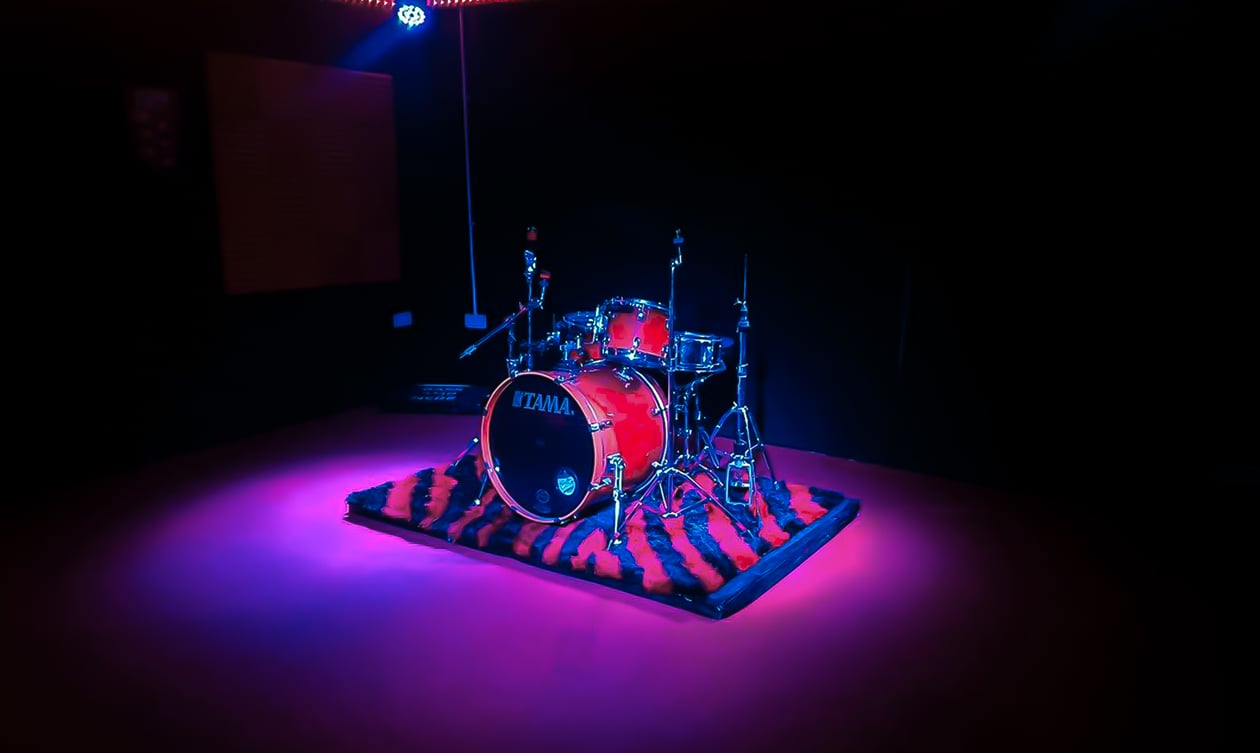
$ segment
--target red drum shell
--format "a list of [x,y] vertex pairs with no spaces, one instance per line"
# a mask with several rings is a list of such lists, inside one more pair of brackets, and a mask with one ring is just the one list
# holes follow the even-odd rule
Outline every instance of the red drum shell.
[[596,340],[601,344],[602,358],[613,362],[652,368],[663,368],[670,341],[669,308],[660,304],[640,299],[613,298],[603,302],[599,308],[595,323]]

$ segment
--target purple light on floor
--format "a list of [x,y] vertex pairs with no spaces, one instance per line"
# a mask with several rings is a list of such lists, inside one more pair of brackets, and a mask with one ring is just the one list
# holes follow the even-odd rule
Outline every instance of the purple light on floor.
[[[1039,550],[1027,530],[994,537],[995,506],[977,505],[974,490],[801,451],[778,451],[774,466],[781,477],[841,490],[863,501],[863,515],[744,610],[721,622],[609,588],[397,528],[343,520],[345,494],[451,461],[478,427],[478,416],[385,416],[366,410],[362,424],[343,423],[326,432],[307,426],[255,441],[224,460],[200,459],[165,485],[145,480],[135,488],[158,501],[147,516],[113,533],[25,610],[74,633],[68,662],[84,697],[139,698],[159,687],[165,700],[194,710],[205,729],[231,729],[234,748],[261,747],[278,740],[330,749],[518,749],[524,734],[530,740],[606,740],[627,717],[646,720],[624,731],[620,750],[714,748],[741,752],[848,739],[885,731],[916,691],[950,698],[981,676],[991,689],[973,711],[981,716],[1026,714],[1078,669],[1048,647],[1074,652],[1114,607],[1103,587],[1084,599],[1090,608],[1060,611],[1079,575],[1060,566],[1043,572],[1020,562]],[[817,707],[846,708],[843,730],[830,723],[772,723]],[[1000,610],[1018,610],[1019,620],[977,619]],[[1045,648],[1019,654],[1023,641]],[[915,686],[901,682],[912,665]]]
[[[83,594],[100,599],[85,616],[85,631],[130,632],[127,662],[159,675],[168,663],[198,665],[205,684],[230,684],[237,667],[260,661],[274,667],[276,688],[263,684],[241,692],[266,695],[297,677],[312,692],[332,694],[352,708],[362,703],[361,689],[372,688],[373,708],[358,708],[376,726],[395,724],[400,735],[418,712],[432,740],[456,744],[480,715],[493,708],[496,724],[481,733],[508,743],[512,727],[562,725],[579,735],[600,735],[627,694],[720,717],[714,692],[746,683],[748,675],[783,672],[782,658],[774,648],[790,630],[795,641],[817,641],[842,655],[890,638],[887,629],[870,633],[868,625],[936,602],[932,587],[950,569],[949,545],[904,519],[872,527],[861,520],[742,614],[723,624],[636,597],[425,537],[342,521],[345,493],[451,460],[449,456],[381,455],[329,454],[224,480],[174,500],[94,571],[83,575]],[[619,687],[617,695],[591,698],[580,716],[552,700],[578,688]],[[477,709],[443,704],[441,714],[429,704],[453,693],[478,698]],[[835,623],[811,617],[820,611],[842,616],[848,634],[835,634]],[[143,616],[133,624],[109,626],[111,615]],[[653,674],[674,672],[663,686]],[[684,723],[660,725],[674,735]],[[932,622],[920,616],[913,623],[923,629]],[[502,625],[518,625],[517,634],[504,633]],[[529,688],[529,692],[500,694],[513,688]]]

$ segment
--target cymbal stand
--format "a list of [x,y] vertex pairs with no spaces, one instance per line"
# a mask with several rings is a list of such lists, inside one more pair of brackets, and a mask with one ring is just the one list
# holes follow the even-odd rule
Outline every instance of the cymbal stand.
[[[707,490],[686,470],[679,467],[673,440],[673,401],[675,397],[675,358],[671,349],[666,354],[666,389],[664,417],[665,427],[665,450],[663,459],[653,463],[654,472],[638,492],[638,499],[628,508],[627,517],[635,512],[652,512],[666,518],[679,516],[695,505],[676,507],[674,500],[678,490],[678,476],[696,490],[700,497],[699,504],[712,504],[728,515],[737,531],[742,535],[748,533],[748,529],[721,500]],[[682,252],[684,241],[680,230],[676,230],[673,244],[676,252],[670,268],[670,290],[668,310],[668,331],[672,334],[675,330],[675,280],[676,270],[682,263]],[[614,536],[610,539],[609,547],[621,543],[620,533],[623,522],[614,522]],[[648,507],[645,502],[655,493],[660,497],[660,507]]]
[[[527,246],[524,252],[525,264],[525,276],[527,284],[527,301],[533,301],[534,285],[534,278],[536,267],[536,257],[534,252]],[[534,366],[532,328],[533,310],[531,306],[526,315],[526,345],[524,357],[526,371],[532,371]],[[537,240],[537,229],[531,226],[527,228],[526,233],[527,243],[531,243]]]
[[[749,327],[747,297],[747,254],[745,254],[743,290],[743,296],[735,301],[740,310],[740,316],[737,327],[739,342],[739,363],[737,369],[737,387],[735,404],[719,418],[709,436],[713,439],[717,438],[728,420],[733,420],[735,429],[732,452],[726,454],[725,473],[726,501],[731,504],[742,504],[751,505],[757,493],[757,454],[761,455],[772,484],[777,483],[768,451],[760,436],[758,429],[746,402],[746,383],[748,372],[747,345],[747,334]],[[730,500],[731,488],[749,490],[745,500]],[[708,450],[720,468],[721,464],[716,447],[711,442]]]

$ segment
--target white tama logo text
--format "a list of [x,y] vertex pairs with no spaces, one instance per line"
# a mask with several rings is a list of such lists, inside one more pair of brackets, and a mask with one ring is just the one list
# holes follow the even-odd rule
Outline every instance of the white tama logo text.
[[568,395],[562,398],[553,395],[544,395],[536,393],[522,391],[518,391],[513,394],[512,407],[570,416],[574,415]]

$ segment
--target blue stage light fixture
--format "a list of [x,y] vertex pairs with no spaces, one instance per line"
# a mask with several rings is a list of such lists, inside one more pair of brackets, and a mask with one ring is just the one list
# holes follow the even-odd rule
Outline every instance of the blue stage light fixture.
[[409,4],[403,4],[398,6],[397,15],[399,22],[409,28],[413,28],[424,23],[426,19],[425,11],[419,5]]

